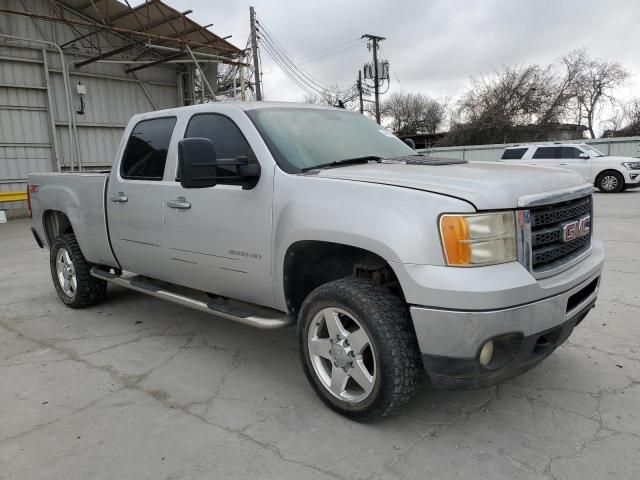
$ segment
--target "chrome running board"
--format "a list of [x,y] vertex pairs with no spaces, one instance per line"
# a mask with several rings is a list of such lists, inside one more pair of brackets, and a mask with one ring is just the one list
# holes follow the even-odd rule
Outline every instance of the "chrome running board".
[[[279,311],[247,303],[229,300],[222,297],[214,299],[207,299],[205,293],[142,276],[130,276],[116,275],[96,267],[92,267],[90,273],[93,277],[139,292],[233,321],[261,329],[274,329],[286,327],[294,323],[294,317]],[[201,299],[197,296],[206,297]]]

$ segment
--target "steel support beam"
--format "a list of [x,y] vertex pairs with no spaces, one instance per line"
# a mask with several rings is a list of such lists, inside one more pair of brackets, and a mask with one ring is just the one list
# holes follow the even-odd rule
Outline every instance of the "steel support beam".
[[103,53],[99,55],[75,64],[77,68],[83,67],[96,61],[111,57],[129,50],[144,43],[144,39],[138,42],[134,42],[111,51]]
[[125,73],[130,73],[146,68],[160,64],[165,63],[171,60],[185,56],[187,52],[180,52],[162,58],[158,60],[149,63],[138,65],[137,66],[125,69]]

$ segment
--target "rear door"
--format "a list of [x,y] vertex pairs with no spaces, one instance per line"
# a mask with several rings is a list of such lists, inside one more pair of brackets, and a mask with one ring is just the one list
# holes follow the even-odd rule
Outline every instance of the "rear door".
[[562,147],[556,146],[541,146],[536,148],[531,157],[531,160],[526,163],[533,165],[543,166],[550,167],[557,167],[561,153]]
[[590,158],[580,158],[580,154],[587,153],[576,147],[570,146],[561,147],[561,154],[558,166],[562,168],[567,168],[581,174],[586,181],[591,181],[591,168],[592,162]]
[[[262,172],[258,183],[253,189],[243,190],[241,186],[219,184],[213,187],[184,189],[179,182],[179,171],[165,186],[165,202],[164,207],[166,223],[167,261],[174,282],[203,291],[269,306],[274,303],[271,273],[271,221],[273,190],[273,168],[261,162]],[[266,148],[254,127],[244,112],[221,105],[217,107],[222,113],[197,113],[190,118],[183,137],[198,137],[210,139],[214,145],[217,159],[234,159],[241,156],[250,156]]]
[[112,244],[116,257],[123,269],[165,280],[165,255],[163,195],[163,180],[168,150],[176,122],[176,117],[162,117],[142,120],[133,127],[124,150],[119,168],[111,174],[107,199],[108,225]]

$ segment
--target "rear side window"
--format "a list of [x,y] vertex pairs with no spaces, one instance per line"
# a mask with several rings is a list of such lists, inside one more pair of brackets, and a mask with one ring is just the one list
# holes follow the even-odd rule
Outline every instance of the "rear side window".
[[527,148],[513,148],[511,149],[506,149],[503,154],[501,158],[504,159],[521,159],[526,151],[527,151]]
[[563,147],[539,147],[535,152],[532,158],[535,159],[556,159],[561,158],[561,151]]
[[170,141],[176,121],[176,117],[167,117],[140,121],[134,128],[129,138],[121,164],[120,175],[126,179],[151,180],[162,180]]

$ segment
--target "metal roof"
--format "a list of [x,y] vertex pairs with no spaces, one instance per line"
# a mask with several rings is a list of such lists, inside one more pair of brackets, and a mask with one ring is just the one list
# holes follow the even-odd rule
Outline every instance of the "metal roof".
[[158,0],[147,0],[133,7],[129,0],[120,1],[116,0],[49,0],[54,15],[45,15],[31,12],[0,9],[0,13],[29,16],[35,19],[65,23],[76,29],[78,37],[62,45],[62,49],[71,46],[76,42],[89,38],[97,32],[110,32],[125,38],[129,42],[114,49],[101,50],[98,55],[77,66],[95,61],[120,55],[134,49],[153,48],[153,58],[169,60],[188,55],[189,50],[194,53],[220,57],[224,63],[234,63],[232,59],[237,59],[244,51],[207,29],[212,25],[203,26],[187,17],[191,10],[181,12]]
[[[190,11],[180,12],[159,0],[148,0],[136,6],[131,7],[129,2],[122,3],[117,0],[56,0],[60,3],[64,4],[101,24],[105,24],[138,32],[166,37],[173,40],[193,44],[191,49],[213,54],[224,52],[238,54],[241,50],[186,16]],[[196,47],[196,44],[208,45],[205,47]]]

